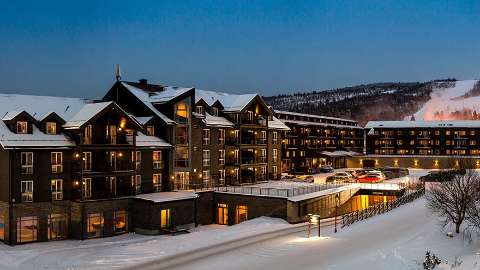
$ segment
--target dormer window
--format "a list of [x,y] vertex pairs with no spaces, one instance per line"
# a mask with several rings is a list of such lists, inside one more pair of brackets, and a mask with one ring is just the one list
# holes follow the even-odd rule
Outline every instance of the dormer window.
[[218,108],[216,107],[212,107],[212,113],[214,116],[218,116]]
[[205,113],[204,107],[202,106],[196,106],[196,113],[204,115]]
[[25,121],[17,121],[16,130],[17,134],[27,134],[28,132],[28,123]]
[[148,126],[146,127],[147,135],[149,136],[153,136],[155,135],[155,131],[154,126]]
[[46,122],[46,134],[48,134],[52,135],[57,134],[57,126],[55,122]]

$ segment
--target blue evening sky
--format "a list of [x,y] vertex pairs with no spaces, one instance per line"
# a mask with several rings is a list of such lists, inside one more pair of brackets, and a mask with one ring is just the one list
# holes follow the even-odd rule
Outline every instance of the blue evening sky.
[[124,80],[135,80],[144,77],[154,82],[168,85],[191,86],[203,89],[242,93],[257,92],[266,95],[291,92],[300,90],[325,89],[363,83],[387,81],[421,81],[455,76],[460,79],[480,78],[480,1],[404,0],[358,1],[321,0],[221,1],[198,0],[150,1],[8,1],[0,0],[0,92],[72,96],[100,97],[114,83],[114,65],[121,64]]

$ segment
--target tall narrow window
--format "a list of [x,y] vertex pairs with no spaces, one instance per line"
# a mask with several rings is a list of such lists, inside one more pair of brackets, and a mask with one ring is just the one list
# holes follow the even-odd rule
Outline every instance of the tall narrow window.
[[273,150],[272,148],[272,160],[273,162],[277,162],[278,160],[278,149],[274,148]]
[[202,106],[196,106],[196,113],[204,115],[205,113],[204,107]]
[[163,229],[167,229],[171,227],[171,209],[162,209],[160,213],[160,228]]
[[217,206],[217,223],[221,225],[228,225],[228,206],[227,204],[219,203]]
[[261,144],[266,144],[267,142],[267,132],[265,131],[261,131],[260,145]]
[[223,145],[225,142],[225,129],[219,129],[218,132],[218,143],[219,145]]
[[0,214],[0,240],[5,240],[5,216],[2,214]]
[[132,159],[134,163],[134,169],[136,170],[140,170],[141,168],[141,151],[133,151],[132,154]]
[[212,113],[214,116],[218,116],[218,108],[216,107],[212,107]]
[[83,178],[82,183],[82,195],[83,199],[90,199],[92,196],[92,179],[90,178]]
[[210,150],[203,150],[203,166],[210,166]]
[[272,133],[272,144],[277,145],[278,143],[278,133],[279,132],[275,131]]
[[46,122],[46,134],[48,134],[52,135],[57,134],[57,127],[56,122]]
[[82,161],[83,171],[84,171],[88,172],[92,170],[92,153],[90,152],[83,152],[83,157]]
[[51,155],[51,169],[52,173],[62,173],[63,171],[63,153],[61,152],[52,152]]
[[277,177],[278,171],[278,167],[276,166],[272,166],[272,171],[273,177],[271,178],[276,179],[278,179],[278,175]]
[[121,233],[126,232],[128,228],[127,223],[128,225],[128,219],[127,212],[124,210],[117,210],[115,211],[114,212],[114,222],[113,231],[116,233]]
[[206,187],[207,188],[211,186],[211,178],[210,171],[208,170],[204,170],[202,174],[203,182],[203,187]]
[[87,125],[89,126],[86,126],[84,130],[83,143],[86,144],[92,144],[92,125]]
[[188,106],[186,103],[182,102],[177,104],[176,103],[175,112],[175,121],[180,124],[186,124],[188,121],[189,115]]
[[111,177],[107,177],[107,179],[109,186],[110,195],[112,196],[116,196],[116,185],[117,181],[115,180],[117,180],[115,176],[109,176]]
[[32,174],[33,172],[33,152],[21,152],[21,173],[24,174]]
[[162,180],[162,175],[160,174],[153,174],[152,180],[153,184],[153,190],[154,192],[158,192],[161,191],[162,187],[162,183],[161,178]]
[[218,164],[220,165],[224,165],[225,163],[225,151],[224,149],[220,149],[219,151],[219,155]]
[[33,181],[29,180],[25,181],[21,181],[21,196],[22,202],[32,202],[33,200]]
[[266,163],[267,161],[267,149],[261,149],[260,162],[261,163]]
[[103,236],[104,226],[104,220],[103,213],[99,212],[101,213],[89,213],[87,216],[87,236],[90,238]]
[[132,186],[134,189],[135,194],[140,194],[141,192],[141,175],[135,175],[131,177],[132,182]]
[[52,180],[51,181],[51,190],[52,200],[63,200],[63,180],[61,179],[54,179]]
[[247,220],[248,218],[248,207],[245,205],[237,205],[236,210],[236,224],[238,224]]
[[218,184],[222,186],[225,185],[225,171],[224,169],[220,169],[219,172],[219,180]]
[[49,214],[48,217],[48,240],[55,240],[66,239],[68,236],[68,215],[65,213],[56,213],[54,214]]
[[28,123],[25,121],[17,121],[16,128],[17,135],[18,134],[27,134],[28,132]]
[[209,145],[210,143],[210,130],[208,129],[203,129],[203,145]]
[[117,142],[117,127],[114,125],[107,125],[106,128],[107,140],[108,140],[110,144],[116,144]]
[[153,151],[153,169],[162,169],[162,152],[160,151]]

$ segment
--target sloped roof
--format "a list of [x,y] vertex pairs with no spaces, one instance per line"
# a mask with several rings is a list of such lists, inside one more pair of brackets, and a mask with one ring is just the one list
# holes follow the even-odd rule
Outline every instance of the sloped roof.
[[291,129],[290,128],[282,122],[282,121],[275,117],[273,117],[271,121],[270,119],[268,122],[268,128],[271,129],[283,130],[287,131]]
[[32,134],[17,134],[10,131],[3,121],[0,121],[0,145],[6,149],[10,148],[33,147],[71,147],[75,145],[67,136],[63,134],[50,135],[42,132],[35,126],[33,126]]
[[4,121],[8,121],[13,119],[25,111],[9,111],[11,112],[7,112],[3,117],[2,120]]
[[130,116],[136,120],[139,124],[144,125],[148,122],[154,117],[152,116],[142,117],[138,117],[131,115]]
[[136,146],[138,147],[165,148],[169,147],[173,147],[173,146],[163,139],[155,136],[148,136],[140,132],[139,131],[136,137]]
[[455,128],[453,127],[460,128],[480,128],[480,121],[476,120],[460,120],[438,121],[429,121],[419,120],[417,121],[370,121],[366,124],[365,128],[450,128],[448,127]]
[[225,127],[233,127],[234,125],[234,124],[226,119],[227,118],[217,116],[213,116],[207,113],[205,113],[205,117],[202,121],[204,122],[206,126]]
[[98,103],[93,103],[84,105],[81,110],[76,113],[78,114],[76,114],[64,124],[64,128],[70,129],[73,128],[78,128],[85,124],[88,121],[113,103],[114,102],[102,102]]
[[240,111],[246,107],[258,94],[232,94],[220,92],[210,91],[205,90],[195,89],[195,97],[197,102],[202,99],[210,106],[218,100],[224,107],[224,111]]

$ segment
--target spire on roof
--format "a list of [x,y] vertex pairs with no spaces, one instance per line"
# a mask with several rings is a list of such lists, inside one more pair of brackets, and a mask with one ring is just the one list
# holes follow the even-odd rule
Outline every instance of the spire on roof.
[[120,81],[121,79],[121,71],[120,66],[121,65],[117,64],[115,70],[115,76],[117,81]]

